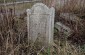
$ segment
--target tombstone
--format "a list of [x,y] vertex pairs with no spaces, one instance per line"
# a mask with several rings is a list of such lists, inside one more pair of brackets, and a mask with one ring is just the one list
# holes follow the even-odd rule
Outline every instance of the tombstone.
[[66,36],[67,36],[71,35],[72,31],[70,28],[60,22],[56,22],[55,24],[55,28],[57,28],[59,32],[61,32]]
[[42,43],[48,44],[52,44],[53,42],[54,26],[54,21],[55,9],[53,7],[49,8],[45,5],[42,3],[38,3],[34,5],[31,9],[27,9],[27,21],[28,35],[28,39],[33,42],[35,42],[37,40]]

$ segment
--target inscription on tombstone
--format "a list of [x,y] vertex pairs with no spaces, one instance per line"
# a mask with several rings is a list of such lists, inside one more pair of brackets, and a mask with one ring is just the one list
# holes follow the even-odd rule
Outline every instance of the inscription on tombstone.
[[33,42],[35,42],[37,40],[40,42],[46,43],[44,44],[51,43],[49,44],[53,43],[53,39],[54,27],[54,21],[55,9],[53,7],[49,8],[45,5],[42,3],[38,3],[34,5],[31,9],[27,9],[27,21],[28,35],[28,39],[32,41]]

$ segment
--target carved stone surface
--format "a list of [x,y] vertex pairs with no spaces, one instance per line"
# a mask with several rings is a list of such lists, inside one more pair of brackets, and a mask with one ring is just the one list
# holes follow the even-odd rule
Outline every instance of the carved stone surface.
[[59,32],[62,32],[67,36],[71,35],[72,30],[68,27],[60,22],[56,22],[55,24],[55,28],[57,28]]
[[45,44],[49,43],[53,43],[53,36],[54,30],[53,32],[54,28],[54,20],[55,10],[52,6],[52,8],[48,8],[47,6],[42,3],[38,3],[34,5],[31,9],[27,9],[27,24],[28,28],[27,26],[28,30],[28,39],[34,42],[37,40],[40,42],[44,42]]

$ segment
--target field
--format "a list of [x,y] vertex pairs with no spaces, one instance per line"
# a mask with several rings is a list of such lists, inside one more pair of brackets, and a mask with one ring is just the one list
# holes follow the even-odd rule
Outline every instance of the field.
[[[16,0],[14,0],[6,0],[6,2],[12,2]],[[0,3],[4,3],[4,0],[0,0]]]
[[28,1],[28,0],[0,0],[0,3],[4,3],[4,1],[7,3],[8,2],[13,2],[18,1],[16,2],[24,1]]
[[[67,37],[62,38],[60,37],[59,36],[60,32],[59,34],[58,32],[55,28],[54,37],[54,41],[53,39],[54,43],[53,46],[49,47],[46,47],[44,46],[40,43],[36,41],[34,42],[36,43],[31,44],[31,42],[28,42],[27,29],[27,17],[26,19],[27,15],[26,10],[27,9],[31,8],[34,3],[25,3],[21,4],[18,4],[6,6],[0,6],[0,55],[85,55],[85,44],[82,44],[82,45],[71,42],[72,40],[69,41],[67,38]],[[4,11],[9,10],[6,12]],[[83,18],[85,18],[84,16]]]

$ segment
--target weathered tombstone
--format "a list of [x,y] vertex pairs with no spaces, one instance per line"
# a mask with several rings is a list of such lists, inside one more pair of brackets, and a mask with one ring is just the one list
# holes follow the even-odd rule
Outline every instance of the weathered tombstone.
[[60,22],[56,22],[55,24],[55,28],[57,28],[59,32],[61,32],[66,36],[72,35],[71,34],[72,30],[68,27]]
[[42,3],[38,3],[34,5],[31,9],[27,9],[27,24],[28,28],[27,26],[28,30],[28,39],[32,41],[33,42],[35,42],[37,40],[40,42],[42,42],[46,44],[48,43],[51,44],[53,43],[53,36],[54,30],[53,32],[54,28],[54,18],[55,10],[52,6],[52,8],[48,8],[47,6]]

